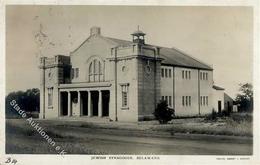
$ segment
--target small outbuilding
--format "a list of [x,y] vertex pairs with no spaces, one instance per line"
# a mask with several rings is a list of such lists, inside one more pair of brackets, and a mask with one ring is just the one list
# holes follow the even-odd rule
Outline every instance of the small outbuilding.
[[213,85],[213,108],[216,112],[220,112],[224,110],[229,110],[227,111],[231,112],[233,108],[232,109],[233,105],[233,100],[229,95],[225,93],[225,89],[216,85]]

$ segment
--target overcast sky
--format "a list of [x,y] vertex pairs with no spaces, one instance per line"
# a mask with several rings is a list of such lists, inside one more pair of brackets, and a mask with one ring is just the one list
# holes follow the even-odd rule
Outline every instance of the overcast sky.
[[63,54],[67,55],[81,44],[89,35],[89,30],[91,26],[100,26],[102,35],[127,40],[131,40],[131,33],[137,29],[137,25],[147,34],[146,39],[146,43],[169,47],[175,47],[213,66],[214,68],[214,80],[215,84],[225,88],[227,93],[233,98],[237,92],[239,83],[252,82],[253,40],[253,10],[249,7],[149,7],[103,6],[7,6],[6,11],[6,87],[7,93],[18,90],[23,90],[35,87],[39,87],[39,79],[38,59],[41,55],[50,57],[56,54]]

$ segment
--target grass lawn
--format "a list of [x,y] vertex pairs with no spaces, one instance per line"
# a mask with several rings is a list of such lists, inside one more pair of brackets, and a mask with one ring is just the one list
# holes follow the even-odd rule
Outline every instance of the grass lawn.
[[253,136],[253,131],[252,114],[242,113],[234,113],[227,117],[218,117],[214,120],[209,120],[206,118],[195,118],[179,119],[175,119],[170,122],[170,124],[160,125],[155,125],[151,127],[152,130],[170,132],[173,134],[176,133],[197,134],[218,135],[244,136],[251,137]]
[[[102,149],[103,146],[100,146],[101,140],[86,137],[86,134],[93,134],[97,136],[111,135],[139,137],[167,137],[176,136],[177,133],[181,133],[180,139],[187,138],[193,138],[193,134],[230,135],[231,139],[236,136],[245,136],[251,138],[253,134],[252,129],[252,121],[250,117],[239,114],[239,117],[236,115],[226,118],[219,118],[215,121],[207,120],[201,118],[174,119],[168,124],[160,124],[156,121],[144,121],[136,123],[112,122],[91,122],[86,118],[74,118],[46,120],[36,120],[49,136],[56,142],[56,146],[58,145],[62,148],[66,149],[66,152],[73,154],[73,153],[82,154],[106,154]],[[46,154],[44,153],[53,154],[57,154],[55,148],[48,144],[46,140],[38,134],[39,133],[32,128],[25,119],[6,119],[6,153],[11,153],[24,154],[28,153]],[[214,141],[213,137],[206,137],[206,140]],[[197,139],[201,139],[200,135]],[[182,136],[187,135],[189,136]]]
[[205,118],[194,118],[178,119],[174,119],[167,124],[159,124],[159,122],[154,120],[152,121],[143,121],[136,123],[122,123],[118,122],[100,123],[79,122],[75,121],[68,124],[63,122],[59,123],[60,125],[65,127],[69,125],[69,126],[76,127],[95,128],[102,129],[109,129],[132,130],[141,131],[146,133],[153,132],[153,133],[160,132],[157,134],[164,133],[168,133],[172,134],[172,135],[176,133],[195,134],[221,135],[242,136],[253,137],[253,131],[252,116],[249,114],[233,114],[229,117],[218,117],[215,121],[209,120],[205,120]]

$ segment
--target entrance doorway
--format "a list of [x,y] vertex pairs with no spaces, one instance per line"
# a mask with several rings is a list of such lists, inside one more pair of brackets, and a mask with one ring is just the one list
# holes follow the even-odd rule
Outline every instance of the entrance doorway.
[[92,108],[93,116],[98,116],[98,108],[99,96],[99,92],[97,91],[91,91],[91,98]]
[[81,97],[82,103],[81,101],[82,104],[82,106],[81,109],[82,107],[81,112],[82,114],[80,115],[87,116],[88,114],[88,92],[86,91],[81,91]]
[[110,97],[110,93],[107,89],[107,91],[102,91],[102,112],[103,116],[109,116],[109,105]]
[[221,101],[218,101],[218,113],[221,113],[221,109],[222,109],[221,105]]
[[68,114],[68,93],[66,92],[62,92],[60,93],[61,95],[61,106],[60,111],[61,109],[60,115],[63,116],[67,116]]
[[231,112],[232,111],[231,106],[229,101],[228,100],[227,105],[228,112]]

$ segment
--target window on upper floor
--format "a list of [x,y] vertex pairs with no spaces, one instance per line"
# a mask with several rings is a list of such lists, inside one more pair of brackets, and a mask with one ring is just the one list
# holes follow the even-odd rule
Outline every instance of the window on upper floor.
[[71,71],[71,79],[74,79],[74,68],[72,68]]
[[79,68],[76,68],[75,71],[75,77],[78,78],[79,76]]
[[89,82],[98,82],[103,81],[103,70],[102,66],[101,61],[100,61],[96,59],[94,59],[89,65]]
[[72,79],[80,77],[79,76],[79,68],[72,68],[71,71],[71,77]]
[[189,70],[182,70],[182,79],[191,79],[191,71]]
[[208,72],[200,72],[200,80],[208,80]]
[[161,71],[161,77],[164,77],[164,68],[162,68]]
[[164,78],[171,78],[173,73],[172,74],[172,70],[167,68],[161,68],[161,77]]

